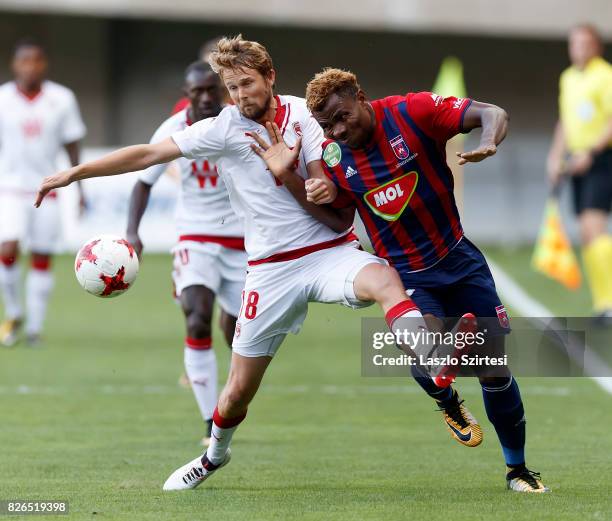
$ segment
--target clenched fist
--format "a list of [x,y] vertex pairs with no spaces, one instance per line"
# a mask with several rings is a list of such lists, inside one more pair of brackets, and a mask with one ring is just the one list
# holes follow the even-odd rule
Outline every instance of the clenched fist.
[[321,179],[316,178],[312,179],[307,179],[305,182],[305,187],[308,201],[318,205],[331,203],[335,199],[336,195],[335,190],[330,190],[330,183],[327,183]]

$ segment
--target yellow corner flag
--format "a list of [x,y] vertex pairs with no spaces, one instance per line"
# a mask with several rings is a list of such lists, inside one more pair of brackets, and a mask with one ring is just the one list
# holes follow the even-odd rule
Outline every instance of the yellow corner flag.
[[457,58],[453,56],[449,56],[444,59],[442,63],[437,77],[432,90],[435,93],[443,97],[454,96],[460,98],[466,97],[466,88],[464,80],[462,62]]
[[581,286],[581,273],[579,265],[562,223],[557,197],[551,197],[547,202],[543,221],[536,244],[532,260],[532,265],[535,270],[561,283],[569,289],[576,290]]
[[[448,56],[442,61],[439,72],[432,89],[432,92],[443,97],[448,97],[453,96],[459,98],[465,98],[467,94],[464,79],[462,62],[457,58],[453,56]],[[454,178],[454,188],[455,198],[460,214],[463,215],[463,199],[464,187],[462,167],[457,164],[456,152],[462,153],[464,150],[464,138],[463,134],[459,134],[448,142],[446,152],[449,159],[448,163]]]

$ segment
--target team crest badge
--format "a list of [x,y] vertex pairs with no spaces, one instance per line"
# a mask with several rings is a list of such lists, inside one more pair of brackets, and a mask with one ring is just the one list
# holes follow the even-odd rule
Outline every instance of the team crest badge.
[[241,331],[241,326],[240,322],[237,322],[235,328],[235,335],[233,335],[237,338],[240,337]]
[[301,137],[302,136],[302,132],[300,123],[297,121],[293,123],[293,127],[295,134]]
[[509,328],[509,318],[505,309],[505,305],[500,305],[495,308],[497,315],[498,320],[501,327],[505,328]]
[[399,135],[389,141],[389,145],[390,144],[395,155],[399,160],[403,160],[409,157],[410,152],[401,135]]
[[323,159],[327,165],[331,168],[335,167],[341,162],[342,154],[340,147],[336,142],[331,142],[323,149]]
[[399,177],[395,178],[380,186],[365,193],[364,198],[365,202],[374,213],[387,221],[397,221],[407,206],[416,188],[418,180],[418,173],[414,170]]

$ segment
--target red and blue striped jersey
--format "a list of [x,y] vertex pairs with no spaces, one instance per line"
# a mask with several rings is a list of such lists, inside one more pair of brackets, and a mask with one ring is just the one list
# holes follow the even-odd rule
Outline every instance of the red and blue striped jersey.
[[333,140],[326,140],[323,144],[322,162],[325,173],[339,187],[335,206],[356,206],[377,255],[390,261],[398,270],[411,272],[427,269],[444,257],[461,239],[463,232],[453,192],[454,180],[446,161],[445,145],[448,139],[463,131],[463,117],[472,100],[452,97],[446,98],[427,92],[421,92],[398,96],[393,96],[371,102],[376,120],[375,131],[369,144],[361,149],[354,149]]

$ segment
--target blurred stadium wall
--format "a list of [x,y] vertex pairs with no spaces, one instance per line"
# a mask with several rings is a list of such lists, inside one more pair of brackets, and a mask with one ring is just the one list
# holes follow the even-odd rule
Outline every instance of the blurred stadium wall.
[[[14,41],[29,34],[42,40],[48,47],[52,61],[51,78],[76,90],[89,131],[85,144],[90,147],[114,146],[147,140],[180,95],[183,68],[196,58],[200,44],[217,35],[243,33],[246,37],[262,41],[269,48],[279,72],[278,91],[302,96],[307,79],[324,66],[341,66],[358,73],[363,88],[373,97],[415,90],[430,90],[443,57],[453,54],[463,61],[468,96],[503,106],[511,116],[511,130],[496,159],[466,168],[464,221],[467,232],[477,241],[513,244],[534,240],[541,217],[546,190],[544,164],[556,116],[558,75],[568,64],[565,36],[568,28],[579,21],[594,21],[607,39],[606,58],[612,58],[612,2],[608,0],[571,1],[555,0],[516,0],[512,3],[467,0],[460,5],[450,0],[375,0],[364,2],[312,0],[308,2],[279,1],[255,3],[238,0],[215,2],[208,0],[82,0],[0,0],[0,62],[7,64]],[[0,68],[0,81],[9,79],[8,67]],[[474,145],[474,138],[467,139],[466,148]]]

